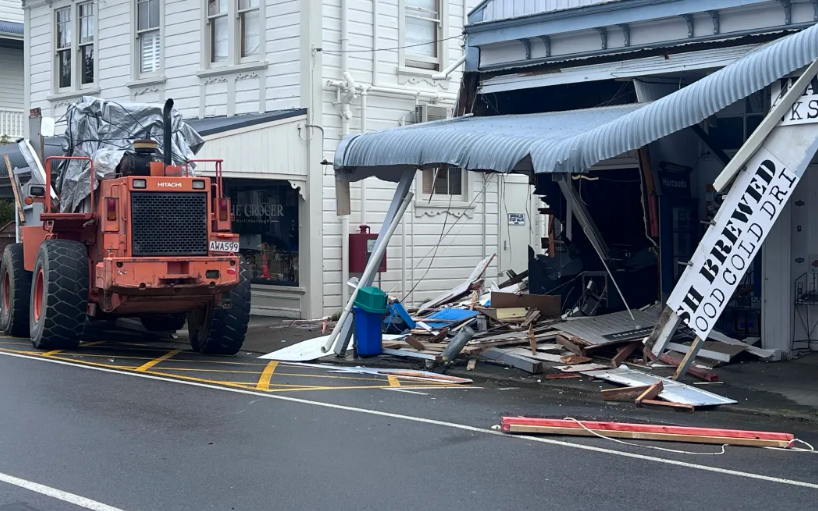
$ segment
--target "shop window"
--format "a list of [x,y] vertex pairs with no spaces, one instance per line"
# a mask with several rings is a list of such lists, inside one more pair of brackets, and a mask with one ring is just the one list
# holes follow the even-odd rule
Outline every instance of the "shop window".
[[259,181],[236,179],[225,180],[226,193],[231,197],[234,218],[233,231],[240,235],[240,252],[252,267],[253,283],[273,285],[297,286],[299,281],[299,232],[298,223],[299,195],[287,182],[275,181]]
[[760,124],[764,118],[765,106],[765,95],[760,91],[741,101],[727,107],[715,117],[710,120],[708,131],[712,139],[718,144],[720,149],[727,151],[734,151],[739,149]]

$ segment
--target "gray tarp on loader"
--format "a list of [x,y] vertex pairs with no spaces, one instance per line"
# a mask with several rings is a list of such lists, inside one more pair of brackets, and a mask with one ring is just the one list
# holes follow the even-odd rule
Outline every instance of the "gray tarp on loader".
[[[162,105],[114,102],[91,97],[82,97],[77,103],[70,105],[65,117],[67,124],[63,149],[66,156],[90,156],[94,161],[96,177],[94,184],[96,189],[99,179],[112,176],[125,151],[133,151],[133,140],[150,139],[157,142],[159,155],[164,154],[163,139]],[[58,176],[56,187],[60,196],[60,212],[74,212],[78,210],[83,200],[90,195],[90,169],[87,162],[77,160],[53,165],[52,174]],[[194,129],[184,122],[181,113],[172,109],[172,163],[179,165],[194,157],[205,142]]]

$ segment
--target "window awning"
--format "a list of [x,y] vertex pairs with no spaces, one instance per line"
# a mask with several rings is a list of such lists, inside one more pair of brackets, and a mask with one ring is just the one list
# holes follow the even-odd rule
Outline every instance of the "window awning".
[[507,172],[518,171],[580,173],[600,162],[639,148],[668,135],[701,122],[719,111],[818,59],[818,24],[803,31],[769,43],[722,69],[674,93],[654,102],[571,111],[520,115],[463,117],[409,126],[373,133],[345,137],[336,150],[334,166],[339,178],[355,181],[372,176],[391,181],[398,181],[402,170],[450,165],[470,170]]

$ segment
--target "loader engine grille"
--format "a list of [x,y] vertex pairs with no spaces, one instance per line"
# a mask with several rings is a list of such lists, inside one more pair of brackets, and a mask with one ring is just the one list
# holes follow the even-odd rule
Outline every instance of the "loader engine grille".
[[132,194],[132,255],[137,256],[174,256],[181,255],[196,256],[208,254],[207,197],[206,193],[191,193],[137,192]]

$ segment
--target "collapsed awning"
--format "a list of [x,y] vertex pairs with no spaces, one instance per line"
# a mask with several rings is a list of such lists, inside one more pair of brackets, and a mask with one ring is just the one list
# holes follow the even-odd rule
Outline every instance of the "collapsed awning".
[[403,127],[379,132],[346,137],[336,149],[334,165],[339,178],[355,181],[371,176],[397,182],[401,170],[449,165],[474,170],[504,172],[518,171],[579,173],[602,161],[639,148],[668,135],[699,123],[728,106],[764,88],[776,80],[802,68],[818,58],[818,25],[763,46],[724,68],[678,91],[652,103],[537,114],[473,117],[463,117]]

